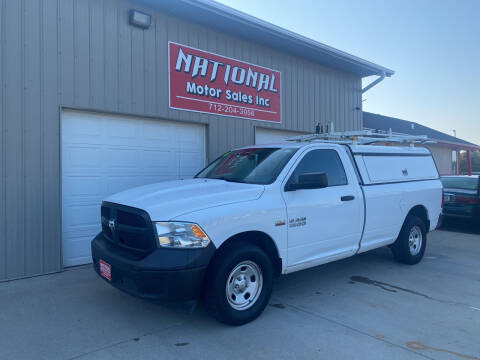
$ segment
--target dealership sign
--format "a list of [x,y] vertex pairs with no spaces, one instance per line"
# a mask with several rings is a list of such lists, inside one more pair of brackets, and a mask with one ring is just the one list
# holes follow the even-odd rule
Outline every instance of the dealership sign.
[[278,71],[182,45],[169,42],[169,75],[170,107],[173,108],[206,113],[279,123],[281,122],[281,73]]

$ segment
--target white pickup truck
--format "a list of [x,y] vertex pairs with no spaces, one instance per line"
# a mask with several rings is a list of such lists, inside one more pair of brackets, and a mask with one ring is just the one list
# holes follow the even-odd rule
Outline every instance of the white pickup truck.
[[102,231],[92,242],[92,254],[95,270],[112,285],[131,294],[153,300],[189,301],[202,297],[209,312],[222,322],[238,325],[251,321],[261,314],[269,301],[274,276],[289,273],[344,258],[386,245],[390,246],[395,259],[405,264],[417,264],[424,255],[428,232],[436,228],[441,213],[442,201],[442,185],[431,153],[426,148],[358,145],[308,141],[295,142],[240,148],[226,153],[214,161],[192,179],[164,182],[139,187],[113,195],[101,203]]

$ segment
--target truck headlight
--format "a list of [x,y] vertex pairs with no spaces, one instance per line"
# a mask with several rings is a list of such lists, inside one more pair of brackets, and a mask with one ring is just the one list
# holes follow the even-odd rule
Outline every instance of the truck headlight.
[[205,248],[210,242],[209,238],[200,226],[194,223],[182,222],[155,222],[156,229],[158,237],[158,243],[161,247],[180,248]]

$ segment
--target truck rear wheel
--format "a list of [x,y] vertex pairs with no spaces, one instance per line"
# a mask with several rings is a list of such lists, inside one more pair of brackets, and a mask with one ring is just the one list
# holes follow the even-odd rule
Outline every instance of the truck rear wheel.
[[274,270],[270,258],[258,247],[246,242],[239,242],[221,250],[210,265],[205,279],[204,292],[204,301],[207,311],[219,321],[232,325],[241,325],[252,321],[262,313],[269,301],[272,290]]
[[399,262],[412,265],[417,264],[423,257],[426,248],[427,236],[426,227],[423,221],[419,217],[410,215],[406,219],[399,236],[395,242],[391,247],[394,257]]

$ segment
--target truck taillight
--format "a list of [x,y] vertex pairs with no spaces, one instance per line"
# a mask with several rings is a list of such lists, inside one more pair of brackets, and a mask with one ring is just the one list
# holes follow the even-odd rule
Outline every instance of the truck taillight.
[[475,197],[465,196],[461,196],[457,195],[455,199],[455,202],[459,203],[470,204],[474,205],[480,203],[480,199]]

